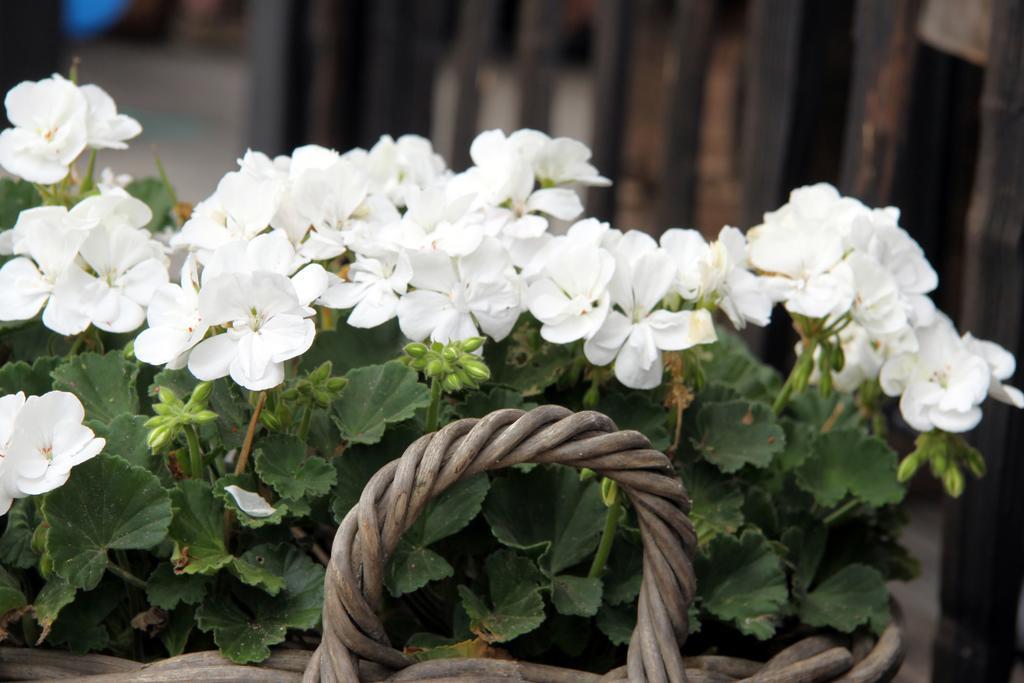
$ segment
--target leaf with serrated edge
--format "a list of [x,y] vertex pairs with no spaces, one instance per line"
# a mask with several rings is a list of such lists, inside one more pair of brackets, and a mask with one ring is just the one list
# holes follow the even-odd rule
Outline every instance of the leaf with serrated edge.
[[696,420],[696,438],[692,439],[693,445],[704,458],[726,473],[736,472],[746,465],[762,468],[771,463],[773,457],[785,448],[785,434],[777,423],[770,407],[762,403],[737,400],[725,402],[706,404],[701,408]]
[[101,454],[77,466],[66,484],[48,494],[43,502],[43,515],[50,527],[46,547],[53,559],[55,572],[78,587],[90,590],[99,583],[108,562],[108,549],[148,549],[166,537],[172,515],[170,498],[155,476],[142,468],[131,465],[121,457]]
[[147,580],[146,589],[147,598],[151,605],[168,610],[173,609],[181,603],[190,604],[197,604],[205,597],[211,581],[210,577],[198,574],[190,574],[176,573],[171,565],[166,563],[160,563]]
[[417,372],[398,361],[392,361],[381,365],[358,368],[347,372],[348,382],[334,406],[333,418],[344,438],[354,443],[374,444],[382,439],[387,424],[399,422],[411,418],[417,409],[427,406],[431,400],[428,386],[419,382]]
[[458,590],[462,604],[469,616],[471,630],[488,643],[506,642],[535,629],[544,622],[544,602],[540,590],[540,575],[532,561],[509,550],[502,549],[490,555],[485,564],[485,574],[488,578],[491,606],[465,586],[459,585]]
[[139,369],[137,363],[126,360],[121,351],[112,351],[104,355],[90,352],[71,357],[52,371],[54,389],[67,391],[76,395],[85,407],[86,419],[108,424],[119,415],[138,413],[138,396],[135,385]]
[[556,577],[552,581],[552,603],[559,613],[570,616],[591,617],[597,613],[601,604],[602,592],[602,581],[598,578],[561,575]]
[[883,576],[878,570],[863,564],[851,564],[844,567],[810,591],[800,607],[799,616],[802,622],[815,627],[827,626],[849,634],[857,627],[869,622],[877,629],[889,621],[889,596]]
[[286,499],[299,499],[307,496],[316,497],[327,494],[336,481],[336,471],[326,460],[317,456],[307,456],[305,444],[294,436],[275,434],[261,440],[255,456],[255,467],[261,479],[275,489],[278,494]]
[[885,442],[858,429],[850,429],[830,432],[818,436],[814,443],[814,455],[803,463],[797,470],[796,480],[799,486],[813,495],[816,501],[824,507],[831,507],[839,503],[847,493],[869,505],[876,507],[901,501],[905,493],[905,487],[896,478],[898,456]]

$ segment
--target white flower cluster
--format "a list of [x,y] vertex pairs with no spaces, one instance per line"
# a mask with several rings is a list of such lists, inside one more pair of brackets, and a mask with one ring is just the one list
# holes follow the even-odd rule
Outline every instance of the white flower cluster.
[[0,397],[0,514],[4,514],[9,510],[14,499],[45,493],[61,486],[66,482],[73,467],[97,455],[105,445],[105,439],[96,438],[92,430],[83,425],[84,409],[78,398],[68,392],[52,391],[40,396],[26,396],[21,392]]
[[[148,208],[121,189],[123,179],[105,172],[97,193],[68,208],[49,206],[23,211],[14,229],[0,235],[0,253],[15,255],[0,270],[0,320],[26,320],[41,312],[44,325],[64,335],[78,334],[89,326],[124,333],[149,323],[135,341],[135,355],[145,362],[185,368],[204,381],[227,376],[250,390],[269,389],[284,381],[285,363],[309,350],[316,332],[314,305],[348,310],[347,325],[369,329],[394,319],[410,340],[454,341],[482,333],[501,341],[527,311],[539,322],[542,338],[553,344],[579,344],[590,364],[613,365],[616,378],[629,388],[650,389],[662,382],[663,354],[715,341],[712,312],[720,309],[736,328],[768,324],[774,304],[781,302],[819,352],[840,346],[843,359],[828,375],[839,390],[850,391],[876,379],[887,394],[899,397],[903,415],[915,429],[961,431],[975,427],[986,395],[1024,407],[1024,394],[1002,383],[1014,373],[1014,358],[995,344],[959,335],[928,298],[939,282],[918,244],[899,226],[897,209],[872,209],[824,184],[801,188],[747,234],[728,226],[710,243],[696,230],[670,228],[658,241],[639,231],[622,232],[583,214],[578,188],[610,184],[590,162],[590,150],[578,141],[524,129],[508,135],[494,129],[480,134],[471,145],[472,168],[454,174],[421,136],[383,137],[370,149],[341,153],[311,144],[274,159],[250,150],[164,246],[143,229],[151,217]],[[37,184],[61,182],[85,147],[121,147],[140,130],[102,90],[56,77],[15,87],[4,102],[15,127],[0,133],[0,165]],[[183,262],[176,283],[169,276],[170,262],[179,253]]]
[[23,82],[11,89],[4,99],[8,119],[15,126],[0,133],[0,165],[9,172],[33,183],[52,184],[64,180],[74,162],[87,147],[95,149],[125,149],[125,141],[140,135],[142,128],[134,118],[118,113],[114,100],[102,89],[94,84],[80,86],[56,74],[50,78],[35,82]]
[[981,404],[987,396],[1024,408],[1024,394],[1002,384],[1016,370],[1013,356],[994,343],[959,335],[947,317],[936,309],[928,294],[938,286],[938,277],[918,244],[898,225],[899,213],[896,208],[872,209],[853,198],[841,196],[832,185],[820,184],[794,190],[787,205],[765,215],[763,224],[749,230],[750,259],[774,297],[794,316],[823,322],[821,328],[836,330],[844,356],[843,368],[833,375],[834,386],[843,391],[854,391],[864,382],[878,379],[885,394],[900,397],[901,413],[909,425],[922,432],[937,429],[958,433],[974,428],[981,419]]

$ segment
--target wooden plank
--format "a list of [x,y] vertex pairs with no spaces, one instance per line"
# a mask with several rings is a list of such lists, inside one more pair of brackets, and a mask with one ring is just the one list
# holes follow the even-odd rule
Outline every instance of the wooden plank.
[[484,57],[497,19],[498,0],[462,0],[459,12],[455,52],[455,66],[457,89],[454,123],[453,148],[448,155],[453,169],[462,170],[470,166],[469,147],[478,130],[478,117],[480,93],[479,66]]
[[311,77],[305,46],[308,40],[307,30],[310,8],[309,1],[270,0],[253,4],[248,15],[248,58],[251,77],[248,145],[272,156],[289,152],[304,141],[308,133]]
[[858,0],[855,12],[855,61],[849,101],[840,178],[840,190],[875,206],[884,205],[892,201],[899,157],[906,139],[909,105],[917,44],[915,28],[921,0]]
[[[19,82],[27,80],[37,81],[57,72],[67,75],[70,63],[63,53],[64,47],[60,28],[61,2],[57,0],[40,0],[31,2],[0,2],[0,92],[6,93]],[[6,115],[0,112],[0,119],[6,122]]]
[[[592,140],[593,162],[602,174],[619,182],[622,177],[622,148],[625,140],[626,114],[629,89],[630,55],[635,9],[629,0],[598,0],[593,28],[594,108],[594,126]],[[616,195],[614,184],[611,188],[591,188],[587,194],[587,214],[609,222],[615,219]]]
[[362,111],[358,104],[365,74],[363,45],[365,40],[364,21],[365,3],[360,0],[310,0],[314,3],[309,27],[311,88],[310,134],[305,142],[313,142],[345,151],[357,145],[359,140]]
[[[940,595],[942,618],[934,655],[933,680],[943,683],[957,681],[984,683],[1008,680],[1014,659],[1017,601],[1024,572],[1024,496],[1019,495],[1024,479],[1024,463],[1018,450],[1024,436],[1024,420],[1011,408],[990,402],[985,407],[985,418],[971,440],[985,454],[989,472],[983,480],[970,482],[962,499],[947,506],[943,550],[943,569]],[[1019,181],[1024,172],[1024,0],[994,0],[989,58],[982,103],[982,138],[967,235],[962,325],[981,337],[994,339],[1021,358],[1024,347],[1024,198]]]
[[408,71],[404,68],[408,62],[404,53],[410,49],[415,34],[408,33],[410,9],[403,0],[375,0],[367,5],[366,35],[364,61],[365,78],[360,97],[349,105],[361,108],[358,145],[367,148],[372,146],[382,134],[397,134],[398,113],[400,109],[415,105],[405,101],[409,93],[410,80]]
[[746,228],[760,223],[764,212],[777,207],[788,189],[785,185],[787,157],[796,107],[795,97],[798,82],[800,37],[804,11],[804,0],[752,0],[750,7],[745,76],[744,107],[741,136],[742,154],[741,221]]
[[520,105],[519,126],[548,132],[550,123],[552,100],[555,82],[559,42],[561,31],[561,16],[562,4],[561,0],[520,0],[520,9],[517,32],[517,51]]
[[670,42],[674,51],[671,78],[667,99],[666,136],[662,176],[659,232],[673,226],[692,226],[695,222],[699,147],[706,75],[708,71],[715,30],[718,4],[716,0],[677,0]]

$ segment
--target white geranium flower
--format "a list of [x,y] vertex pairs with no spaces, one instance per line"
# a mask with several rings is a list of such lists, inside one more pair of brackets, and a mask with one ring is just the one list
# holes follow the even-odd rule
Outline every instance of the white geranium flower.
[[676,289],[683,298],[692,301],[702,300],[720,307],[737,329],[743,329],[748,322],[761,326],[769,324],[773,302],[760,279],[748,270],[746,240],[742,232],[732,226],[725,226],[721,230],[717,241],[708,244],[697,230],[672,228],[661,235],[661,245],[673,259],[677,267],[675,282]]
[[900,396],[900,412],[910,426],[921,432],[939,429],[949,432],[964,432],[973,429],[980,421],[982,414],[980,406],[990,389],[991,371],[985,358],[972,352],[960,337],[948,319],[939,316],[932,325],[917,330],[918,351],[896,355],[888,360],[882,367],[879,379],[883,391],[890,396]]
[[494,238],[488,238],[470,255],[454,259],[438,252],[409,252],[413,273],[410,284],[417,288],[402,296],[398,304],[397,313],[402,333],[416,342],[429,337],[433,341],[445,342],[476,336],[478,328],[497,342],[509,334],[521,311],[522,286],[505,249]]
[[[453,257],[465,256],[476,251],[485,236],[483,211],[469,211],[474,199],[472,195],[452,196],[446,187],[434,186],[424,189],[410,188],[406,195],[407,209],[403,216],[397,234],[402,247],[418,251],[439,251]],[[354,239],[350,246],[358,252],[369,255],[363,240]],[[372,227],[364,231],[371,241],[381,231]]]
[[114,100],[99,86],[90,83],[79,87],[88,104],[86,123],[87,127],[88,145],[95,149],[127,149],[125,141],[134,138],[142,132],[142,128],[138,121],[131,117],[118,113]]
[[880,337],[897,334],[908,327],[907,311],[903,305],[898,287],[889,272],[873,258],[861,252],[852,252],[847,260],[853,276],[854,296],[851,312],[853,319],[873,337]]
[[409,257],[404,250],[383,255],[379,258],[358,257],[349,267],[347,281],[340,281],[332,284],[317,302],[329,308],[345,309],[353,308],[347,320],[349,325],[359,328],[373,328],[397,316],[400,297],[406,294],[413,272]]
[[88,104],[85,96],[75,84],[56,74],[50,78],[35,82],[22,82],[8,92],[5,99],[6,115],[15,127],[0,132],[0,165],[9,172],[33,183],[52,184],[61,181],[67,176],[70,166],[85,148],[88,141],[88,130],[87,126]]
[[[655,309],[671,289],[676,276],[676,267],[672,257],[655,246],[618,250],[615,257],[615,273],[610,286],[611,298],[617,309],[610,312],[600,329],[584,343],[584,352],[588,360],[599,366],[615,361],[615,375],[627,388],[650,389],[659,385],[663,374],[662,350],[682,350],[700,344],[713,342],[717,339],[710,313],[704,310],[674,312]],[[630,246],[630,235],[639,233],[627,233],[620,246]]]
[[398,206],[406,206],[410,192],[434,185],[447,171],[443,158],[435,152],[429,140],[418,135],[406,134],[396,139],[384,134],[369,151],[355,150],[346,154],[345,158],[359,164],[367,175],[370,185],[370,192],[386,196]]
[[967,332],[963,337],[963,342],[971,353],[984,359],[989,367],[991,375],[989,394],[992,398],[1019,408],[1024,408],[1024,392],[1015,387],[1003,383],[1012,377],[1016,368],[1016,361],[1013,355],[995,342],[979,339]]
[[97,182],[97,186],[102,193],[107,193],[112,190],[124,188],[133,181],[133,176],[126,173],[116,173],[109,167],[104,167],[101,171]]
[[198,296],[200,285],[196,262],[193,255],[189,255],[181,271],[180,284],[167,283],[162,285],[155,291],[147,309],[148,327],[139,334],[134,343],[134,351],[137,358],[143,362],[155,365],[165,365],[172,369],[184,368],[190,350],[203,339],[209,327],[200,314]]
[[307,264],[307,259],[299,256],[283,231],[277,230],[257,236],[248,242],[239,240],[223,245],[213,253],[203,272],[203,282],[225,273],[252,273],[262,271],[278,274],[289,277],[301,305],[308,306],[326,290],[330,283],[327,272],[318,264]]
[[77,224],[80,229],[90,229],[99,224],[110,230],[122,228],[142,228],[152,220],[152,213],[148,205],[132,196],[119,187],[83,199],[70,210],[69,215]]
[[14,229],[13,251],[20,256],[9,261],[0,268],[0,320],[11,321],[31,319],[42,310],[42,321],[47,328],[64,335],[77,334],[88,327],[90,320],[82,295],[92,279],[74,263],[79,249],[90,233],[69,217],[64,207],[39,207],[23,211]]
[[530,313],[542,323],[541,334],[546,341],[561,344],[591,338],[602,326],[608,314],[610,302],[608,288],[615,270],[615,258],[606,250],[591,244],[570,241],[559,243],[556,250],[549,254],[539,277],[529,287],[527,296]]
[[[82,301],[93,325],[103,330],[121,333],[137,329],[145,319],[147,306],[158,288],[168,281],[167,262],[161,245],[153,239],[146,230],[129,227],[122,223],[123,214],[113,211],[113,228],[102,225],[91,232],[80,248],[79,255],[95,275],[87,275],[87,282],[81,291]],[[123,201],[136,201],[127,196]],[[144,220],[149,221],[148,208]]]
[[0,513],[6,513],[15,498],[37,495],[56,489],[66,482],[73,467],[97,455],[105,445],[105,439],[96,438],[92,430],[82,425],[84,410],[80,401],[72,394],[60,391],[52,391],[40,396],[31,396],[25,399],[22,393],[0,398],[0,477]]
[[199,379],[212,380],[229,375],[237,383],[250,390],[264,390],[279,385],[284,379],[283,363],[304,353],[312,344],[316,328],[312,320],[313,310],[301,304],[291,280],[281,274],[264,271],[250,273],[226,273],[205,280],[199,294],[199,312],[207,325],[227,327],[226,331],[205,339],[192,349],[188,361],[189,370]]
[[204,263],[212,251],[229,242],[237,240],[249,240],[267,229],[278,208],[281,187],[273,181],[259,179],[250,174],[236,171],[225,174],[212,196],[196,205],[192,215],[170,242],[172,247],[184,247],[197,252],[200,262]]
[[600,175],[598,171],[590,162],[592,152],[586,145],[575,139],[561,137],[545,141],[530,158],[535,176],[542,186],[574,184],[605,187],[612,184],[610,180]]

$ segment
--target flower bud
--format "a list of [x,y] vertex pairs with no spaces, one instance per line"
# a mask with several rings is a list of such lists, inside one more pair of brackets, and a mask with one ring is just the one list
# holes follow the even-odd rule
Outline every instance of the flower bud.
[[964,487],[964,478],[962,473],[958,467],[954,465],[948,467],[943,477],[943,484],[948,494],[952,497],[957,498],[962,494]]
[[987,466],[983,456],[976,448],[968,447],[963,454],[963,458],[968,468],[974,476],[980,478],[986,475]]
[[917,453],[912,453],[904,458],[900,463],[897,472],[897,478],[900,483],[905,482],[912,478],[921,465],[921,459]]
[[147,429],[153,429],[159,426],[173,423],[174,419],[163,415],[157,415],[146,420],[143,425]]
[[486,381],[490,378],[491,374],[488,367],[482,361],[475,359],[464,359],[461,366],[469,377],[478,382]]
[[443,377],[442,385],[445,390],[449,392],[458,392],[462,387],[462,383],[456,375],[452,374]]
[[182,405],[181,401],[171,389],[165,386],[160,386],[158,392],[158,396],[161,403],[169,405]]
[[619,499],[619,490],[615,481],[611,479],[605,478],[601,480],[601,497],[606,507],[611,507],[617,503]]
[[334,401],[334,395],[328,391],[317,389],[313,392],[313,397],[316,403],[323,407],[329,406]]
[[831,359],[832,370],[835,372],[841,372],[845,366],[845,353],[842,347],[838,345],[834,347]]
[[324,362],[314,370],[308,374],[308,378],[311,383],[320,383],[325,381],[330,377],[332,369],[332,364],[329,360]]
[[272,430],[277,431],[281,430],[281,423],[279,419],[269,411],[264,411],[260,413],[260,420],[263,425]]
[[147,445],[151,451],[158,452],[168,445],[171,441],[174,435],[174,430],[168,425],[163,425],[151,430],[147,437]]
[[444,374],[444,364],[439,358],[432,358],[427,364],[425,370],[425,375],[432,377],[438,377]]
[[340,393],[343,388],[347,385],[348,381],[346,377],[332,377],[327,380],[326,384],[327,390],[335,394]]
[[485,338],[480,336],[476,337],[471,337],[466,339],[461,342],[461,347],[464,352],[471,353],[477,350],[483,345]]
[[428,350],[427,346],[425,344],[418,342],[413,342],[405,346],[403,350],[409,356],[415,359],[423,358],[427,354]]
[[217,413],[210,410],[200,410],[192,416],[192,422],[196,424],[206,424],[215,421],[218,417]]
[[283,400],[292,401],[298,399],[300,394],[297,389],[292,388],[286,390],[281,393],[281,397]]
[[189,403],[196,405],[204,405],[211,395],[213,388],[213,383],[208,380],[197,385],[193,390],[190,398]]
[[592,383],[585,392],[582,399],[582,404],[585,409],[592,409],[597,406],[600,398],[600,390],[597,383]]

